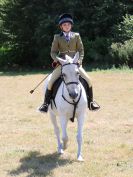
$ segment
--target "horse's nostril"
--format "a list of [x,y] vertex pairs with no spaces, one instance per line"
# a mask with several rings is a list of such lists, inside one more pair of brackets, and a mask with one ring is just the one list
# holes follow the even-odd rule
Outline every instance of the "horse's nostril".
[[70,97],[74,99],[78,96],[78,93],[74,92],[73,93],[69,93]]
[[73,94],[69,93],[69,96],[72,97],[72,95]]

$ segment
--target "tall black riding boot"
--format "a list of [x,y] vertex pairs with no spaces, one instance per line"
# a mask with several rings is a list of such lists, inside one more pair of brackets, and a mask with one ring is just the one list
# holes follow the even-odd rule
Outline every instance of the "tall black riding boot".
[[90,110],[96,111],[101,108],[100,107],[94,100],[93,102],[93,91],[92,87],[89,87],[88,90],[88,98],[89,96],[88,101],[88,106]]
[[44,103],[43,103],[39,109],[40,112],[47,112],[48,111],[48,107],[50,103],[50,100],[52,95],[52,91],[47,89],[45,95]]

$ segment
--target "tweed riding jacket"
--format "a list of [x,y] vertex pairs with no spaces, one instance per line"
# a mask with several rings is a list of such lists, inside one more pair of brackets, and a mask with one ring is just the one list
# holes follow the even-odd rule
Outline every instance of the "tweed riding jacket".
[[54,61],[57,61],[56,56],[57,58],[57,56],[65,59],[65,55],[67,54],[69,56],[73,58],[76,52],[79,52],[79,60],[82,64],[82,62],[84,55],[84,49],[82,41],[79,33],[71,32],[70,33],[70,39],[68,42],[65,38],[65,34],[64,36],[63,32],[60,34],[56,34],[54,35],[54,39],[52,43],[51,52],[51,56]]

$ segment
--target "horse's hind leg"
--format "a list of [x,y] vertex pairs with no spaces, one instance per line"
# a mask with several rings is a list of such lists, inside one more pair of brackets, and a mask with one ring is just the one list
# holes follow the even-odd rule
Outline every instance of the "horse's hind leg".
[[59,154],[63,154],[64,153],[63,150],[60,138],[60,132],[57,122],[56,117],[54,113],[50,112],[50,117],[54,127],[54,131],[57,139],[58,147],[58,152]]

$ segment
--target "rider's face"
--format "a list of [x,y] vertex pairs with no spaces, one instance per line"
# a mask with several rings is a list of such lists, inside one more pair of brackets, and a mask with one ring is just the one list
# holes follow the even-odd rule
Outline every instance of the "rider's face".
[[61,28],[64,32],[68,32],[71,31],[72,25],[70,22],[66,22],[62,24],[61,24],[60,28],[61,26]]

